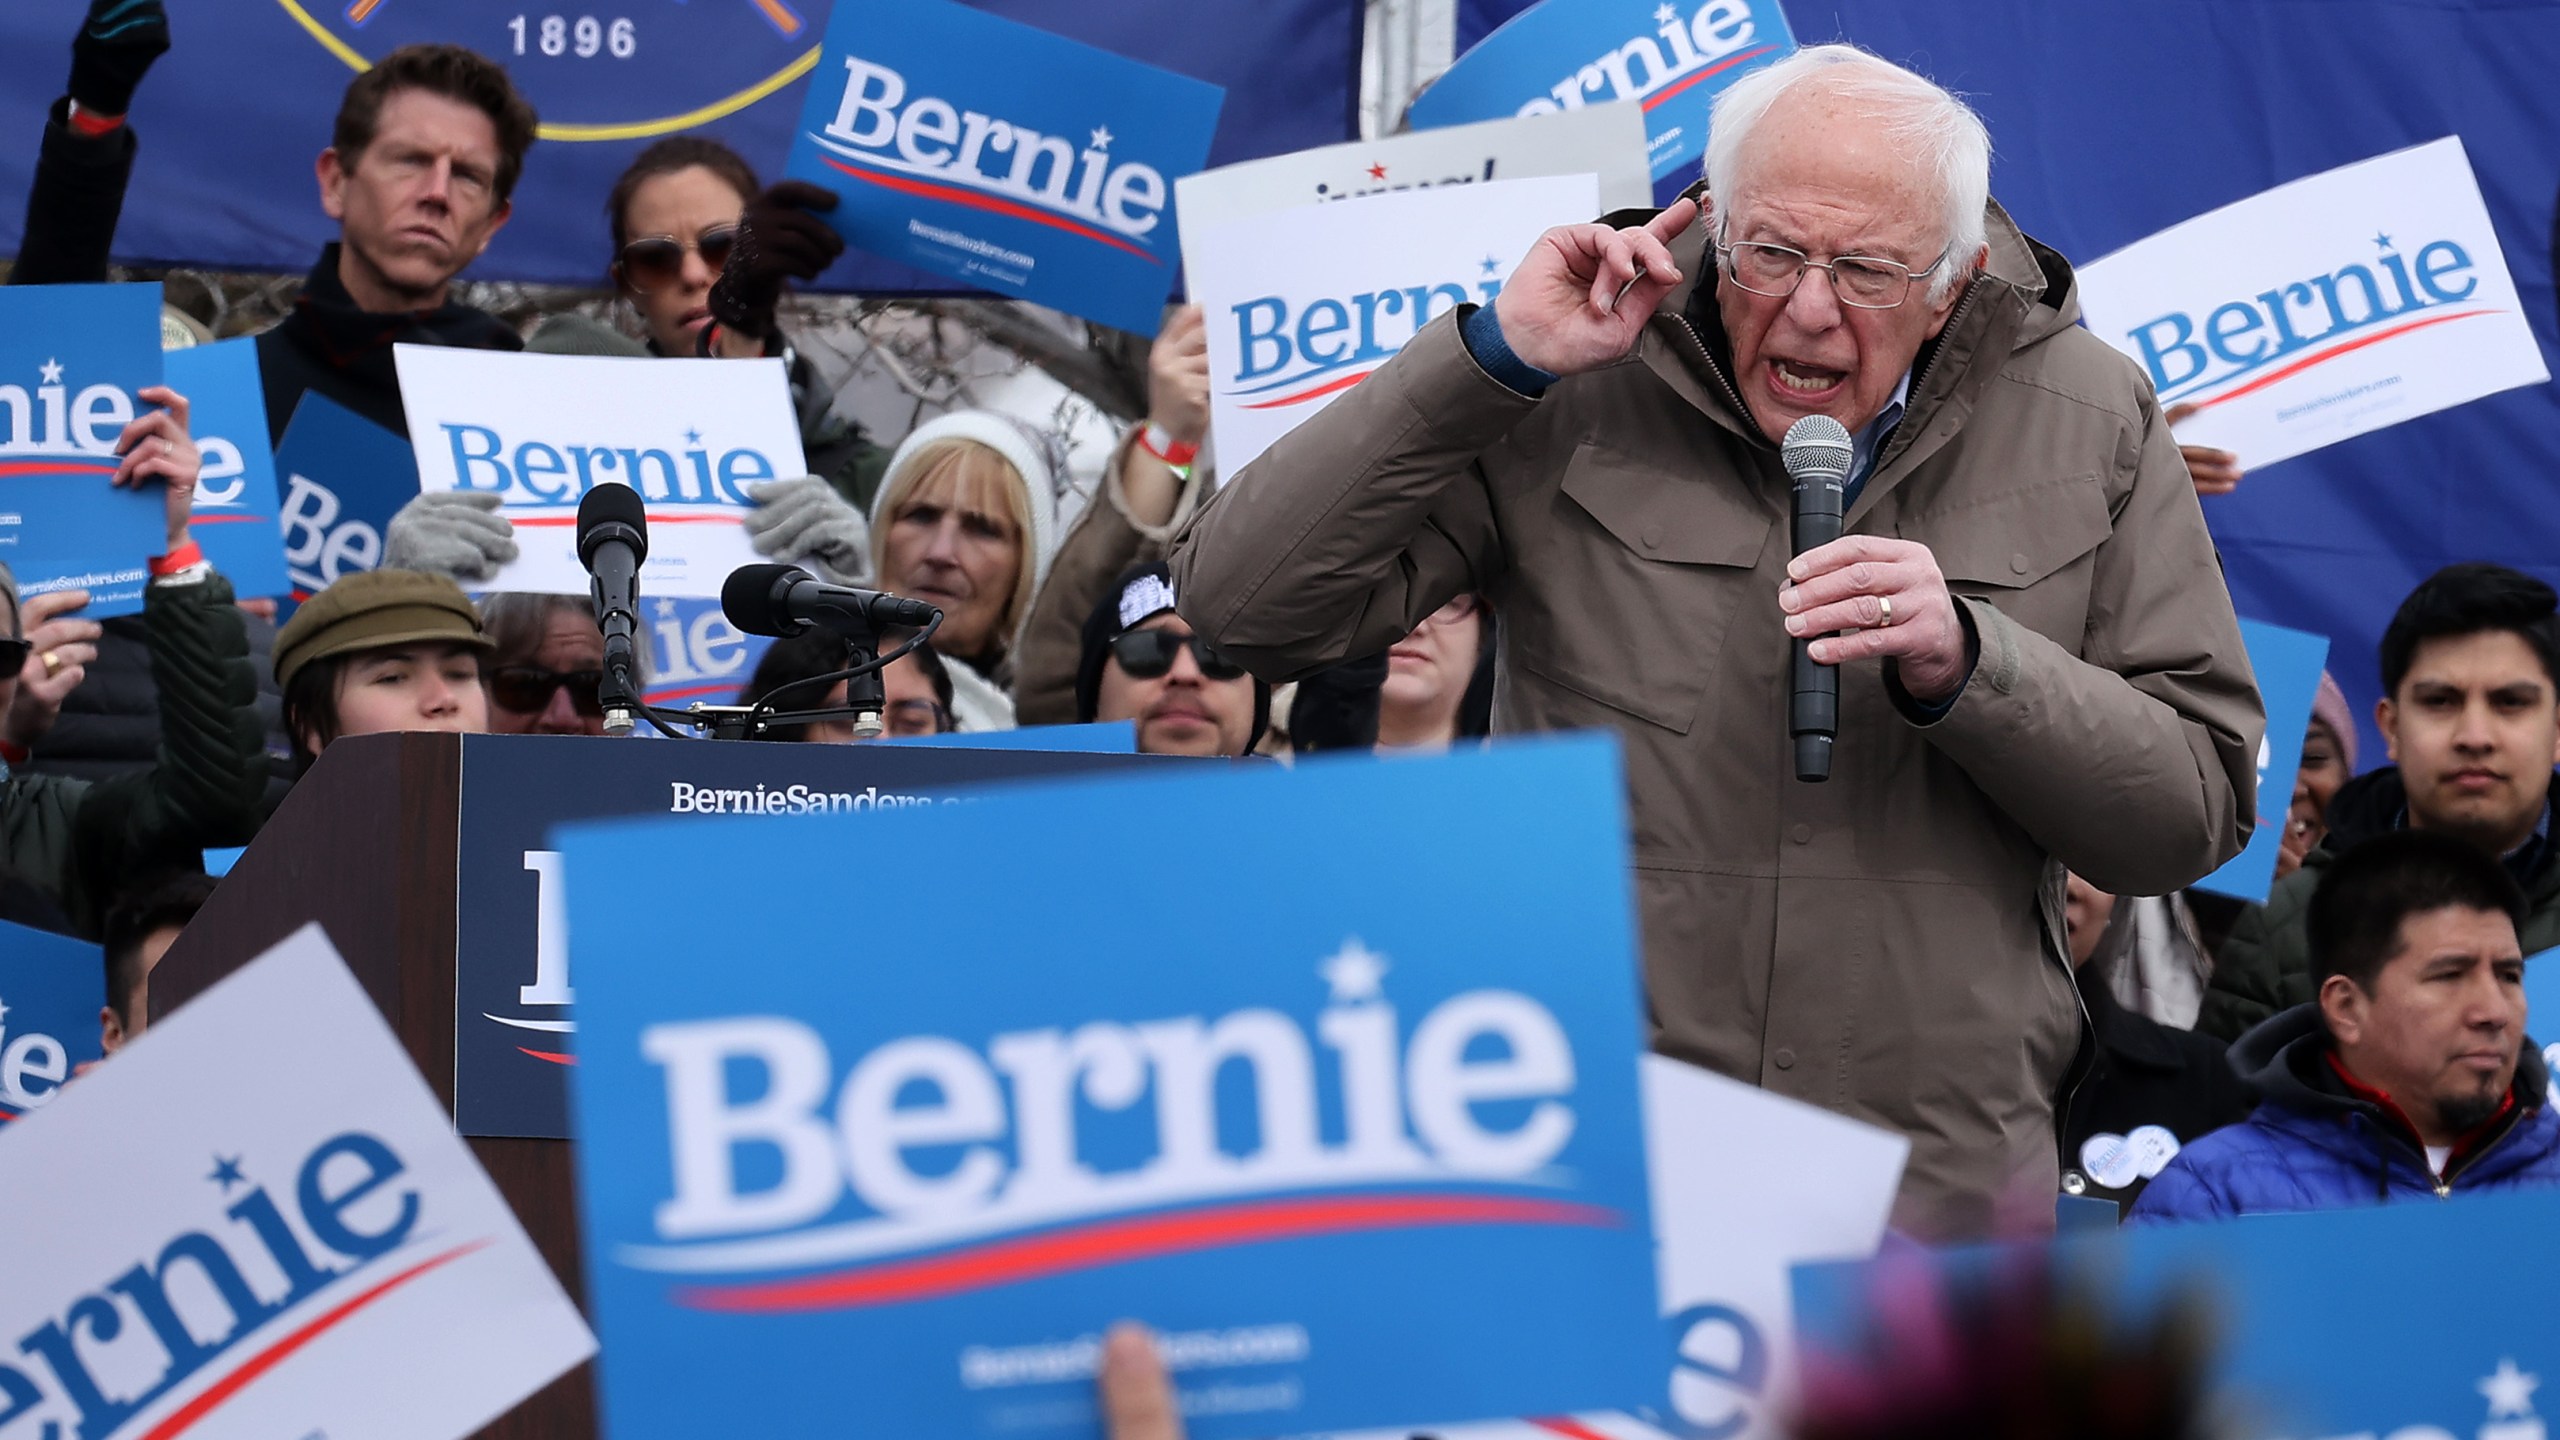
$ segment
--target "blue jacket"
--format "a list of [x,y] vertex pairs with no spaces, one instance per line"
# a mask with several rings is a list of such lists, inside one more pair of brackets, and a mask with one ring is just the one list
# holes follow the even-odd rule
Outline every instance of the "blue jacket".
[[2382,1107],[2352,1096],[2325,1071],[2329,1037],[2315,1005],[2300,1005],[2279,1013],[2249,1031],[2231,1049],[2232,1064],[2260,1091],[2261,1103],[2250,1119],[2209,1134],[2183,1149],[2148,1186],[2128,1217],[2127,1224],[2217,1219],[2242,1215],[2328,1209],[2486,1191],[2560,1185],[2560,1116],[2546,1103],[2549,1077],[2537,1045],[2525,1041],[2513,1086],[2515,1105],[2488,1139],[2449,1164],[2450,1175],[2439,1185],[2414,1134]]

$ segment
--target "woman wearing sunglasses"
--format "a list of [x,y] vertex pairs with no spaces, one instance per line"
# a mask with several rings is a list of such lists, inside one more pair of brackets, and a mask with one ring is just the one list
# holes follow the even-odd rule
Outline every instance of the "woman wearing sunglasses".
[[[491,648],[485,680],[489,729],[492,733],[603,735],[603,707],[600,698],[604,645],[589,599],[580,596],[503,592],[485,596],[478,607]],[[644,690],[648,646],[639,647]]]
[[[766,190],[745,160],[726,146],[703,136],[681,135],[660,140],[643,151],[615,182],[606,206],[614,257],[608,268],[617,291],[637,312],[647,339],[638,347],[612,327],[579,315],[554,316],[535,329],[526,348],[543,353],[783,358],[811,472],[826,479],[856,510],[867,505],[887,464],[887,452],[870,442],[858,425],[838,414],[811,364],[794,349],[774,319],[784,281],[814,279],[842,250],[841,240],[808,210],[833,208],[834,196],[814,186],[788,181]],[[714,324],[712,290],[750,227],[754,241],[722,296],[729,324]]]

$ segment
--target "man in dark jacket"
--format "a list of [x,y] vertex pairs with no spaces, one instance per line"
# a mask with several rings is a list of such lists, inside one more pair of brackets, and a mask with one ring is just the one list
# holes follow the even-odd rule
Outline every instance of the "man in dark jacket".
[[317,170],[323,208],[341,224],[341,240],[325,247],[290,315],[257,341],[271,441],[279,441],[303,393],[315,390],[395,433],[407,434],[391,347],[402,343],[520,351],[523,341],[505,321],[449,300],[451,280],[480,255],[509,216],[511,195],[536,129],[536,115],[496,62],[454,45],[411,45],[396,50],[350,83]]
[[2233,1058],[2263,1097],[2252,1118],[2192,1143],[2149,1185],[2129,1217],[2135,1222],[2199,1219],[2341,1207],[2474,1191],[2560,1186],[2560,1117],[2547,1106],[2548,1070],[2525,1033],[2524,958],[2516,936],[2526,910],[2524,895],[2504,866],[2464,840],[2433,831],[2402,830],[2366,842],[2327,865],[2309,905],[2306,929],[2320,981],[2316,999],[2257,1026],[2234,1047]]
[[2196,1029],[2230,1041],[2279,1010],[2311,1001],[2316,984],[2308,955],[2307,914],[2314,887],[2333,858],[2371,836],[2402,828],[2451,834],[2500,861],[2526,894],[2528,908],[2518,927],[2527,954],[2560,945],[2560,851],[2552,841],[2549,798],[2555,764],[2560,764],[2560,595],[2540,580],[2503,566],[2468,562],[2447,567],[2418,586],[2404,601],[2383,635],[2380,658],[2385,694],[2375,713],[2395,766],[2360,777],[2340,790],[2329,811],[2327,837],[2295,873],[2276,885],[2263,909],[2241,914],[2219,955]]

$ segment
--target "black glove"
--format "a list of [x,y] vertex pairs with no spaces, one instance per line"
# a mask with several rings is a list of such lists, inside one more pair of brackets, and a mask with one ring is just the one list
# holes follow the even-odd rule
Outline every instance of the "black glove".
[[120,116],[128,112],[134,93],[152,63],[171,46],[164,0],[92,0],[82,29],[74,41],[68,94],[83,112],[103,116]]
[[1305,677],[1299,683],[1290,711],[1289,732],[1293,753],[1302,754],[1341,750],[1369,750],[1377,745],[1381,691],[1389,669],[1389,656],[1383,652],[1372,657],[1344,662]]
[[839,201],[833,192],[803,181],[781,181],[748,203],[723,270],[708,294],[707,309],[723,329],[753,338],[772,335],[775,312],[785,279],[813,280],[845,250],[843,239],[811,211],[833,211]]

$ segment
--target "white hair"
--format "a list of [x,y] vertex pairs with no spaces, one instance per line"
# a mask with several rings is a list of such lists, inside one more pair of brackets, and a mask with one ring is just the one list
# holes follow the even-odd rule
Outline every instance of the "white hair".
[[1943,205],[1943,229],[1948,238],[1947,261],[1933,277],[1928,296],[1939,301],[1966,278],[1986,239],[1985,212],[1989,197],[1990,137],[1980,117],[1958,97],[1926,78],[1851,44],[1812,45],[1737,81],[1719,95],[1712,108],[1704,171],[1720,218],[1739,203],[1741,158],[1752,132],[1780,98],[1802,86],[1818,84],[1826,95],[1851,102],[1862,115],[1879,123],[1895,148],[1911,152],[1933,177]]

